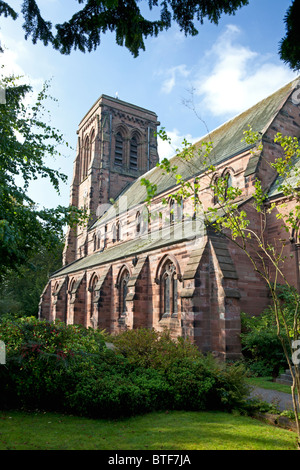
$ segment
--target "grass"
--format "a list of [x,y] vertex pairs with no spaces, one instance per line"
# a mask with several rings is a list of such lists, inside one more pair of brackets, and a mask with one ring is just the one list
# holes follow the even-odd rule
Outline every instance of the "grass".
[[296,450],[297,437],[295,432],[274,427],[248,417],[220,412],[183,412],[179,411],[165,412],[158,412],[116,421],[96,420],[47,412],[36,412],[6,411],[0,413],[0,450],[151,450],[184,450],[188,451],[197,450]]
[[291,394],[291,387],[288,385],[280,384],[272,381],[272,377],[250,377],[252,378],[247,378],[247,382],[251,385],[257,387],[268,389]]

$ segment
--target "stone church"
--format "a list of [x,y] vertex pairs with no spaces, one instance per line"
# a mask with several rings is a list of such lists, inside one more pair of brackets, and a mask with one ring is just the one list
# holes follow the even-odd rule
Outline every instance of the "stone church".
[[[240,312],[258,315],[269,303],[268,291],[246,256],[224,237],[216,234],[195,213],[192,197],[176,203],[168,196],[176,190],[176,180],[172,173],[163,172],[156,164],[159,160],[156,133],[159,123],[154,112],[103,94],[85,115],[79,125],[77,150],[70,193],[70,204],[85,209],[89,215],[89,224],[68,230],[63,257],[63,267],[51,275],[41,297],[39,317],[52,321],[58,319],[69,324],[81,324],[87,327],[105,329],[113,335],[125,329],[144,327],[159,330],[168,327],[174,337],[189,337],[204,352],[210,351],[222,359],[234,359],[240,356]],[[278,189],[278,176],[268,164],[280,155],[281,147],[272,140],[276,132],[300,138],[299,80],[295,80],[251,108],[221,126],[197,143],[196,148],[203,141],[213,141],[212,159],[217,168],[216,175],[228,175],[229,184],[243,189],[239,203],[250,215],[252,228],[260,230],[260,222],[252,206],[252,196],[256,179],[260,179],[270,201],[279,204],[285,199]],[[286,237],[288,241],[286,249],[291,256],[285,268],[288,279],[299,289],[298,233],[284,234],[273,210],[267,220],[266,233],[269,240]],[[178,166],[178,173],[193,184],[196,177],[200,178],[199,197],[205,208],[216,203],[204,173],[203,163],[198,156],[186,162],[175,155],[171,161]],[[263,151],[251,152],[252,148],[243,141],[243,132],[249,125],[262,136]],[[155,197],[146,205],[147,187],[140,183],[144,177],[157,187]],[[287,201],[287,210],[293,201]]]

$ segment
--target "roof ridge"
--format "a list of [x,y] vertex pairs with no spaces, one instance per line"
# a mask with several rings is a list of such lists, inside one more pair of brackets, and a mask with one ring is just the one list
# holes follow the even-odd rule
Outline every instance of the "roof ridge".
[[[249,149],[249,145],[242,142],[242,130],[245,130],[247,124],[253,124],[254,131],[265,132],[277,115],[279,111],[287,100],[289,96],[299,83],[300,77],[299,76],[250,107],[227,121],[210,132],[193,144],[195,148],[199,147],[201,143],[205,142],[205,138],[210,137],[215,144],[211,157],[213,165],[219,164],[238,154]],[[137,187],[138,182],[143,178],[148,178],[152,183],[157,185],[157,195],[162,193],[176,186],[176,179],[172,180],[172,175],[166,174],[162,175],[160,169],[156,166],[139,177],[130,185],[128,189],[122,192],[122,196],[130,196],[127,205],[127,209],[129,209],[143,203],[146,197],[145,188],[139,191]],[[177,160],[179,166],[178,170],[185,179],[192,178],[203,171],[203,162],[200,154],[190,161],[188,166],[184,162],[180,162],[178,154],[174,154],[169,160],[172,164]],[[99,224],[101,219],[105,216],[104,213],[93,225]],[[105,212],[107,216],[111,209]]]

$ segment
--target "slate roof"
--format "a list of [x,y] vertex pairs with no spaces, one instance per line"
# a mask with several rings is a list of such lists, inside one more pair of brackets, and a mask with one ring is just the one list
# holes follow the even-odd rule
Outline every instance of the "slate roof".
[[275,179],[268,192],[268,198],[272,198],[279,197],[283,194],[282,186],[290,187],[294,189],[299,188],[300,184],[300,162],[299,158],[295,158],[293,162],[291,171],[287,171],[286,177],[279,176]]
[[[298,80],[294,80],[270,96],[261,101],[246,111],[235,117],[202,138],[195,145],[196,149],[201,147],[202,142],[213,142],[214,147],[210,157],[210,163],[215,164],[219,164],[251,148],[243,140],[243,132],[250,125],[254,132],[259,132],[263,135],[266,131],[289,96],[298,82]],[[165,192],[176,186],[176,181],[173,175],[167,174],[163,175],[160,168],[156,167],[133,182],[127,190],[122,192],[122,197],[126,196],[127,209],[130,209],[144,202],[147,196],[146,187],[141,185],[141,179],[146,178],[153,184],[157,184],[157,195]],[[205,169],[202,157],[197,155],[189,161],[185,161],[179,156],[175,155],[171,160],[172,165],[178,165],[178,173],[187,179],[194,177],[202,173]],[[118,215],[119,208],[117,206],[110,209],[91,226],[92,229]],[[251,174],[255,172],[259,157],[251,157],[245,174]]]
[[124,258],[133,257],[146,251],[149,252],[167,246],[186,241],[193,241],[200,240],[205,235],[206,230],[201,220],[186,220],[182,223],[178,223],[172,226],[168,226],[160,231],[156,231],[151,234],[146,234],[138,238],[115,244],[115,245],[102,251],[99,251],[84,257],[73,262],[52,274],[52,277],[64,276],[75,272],[109,263]]

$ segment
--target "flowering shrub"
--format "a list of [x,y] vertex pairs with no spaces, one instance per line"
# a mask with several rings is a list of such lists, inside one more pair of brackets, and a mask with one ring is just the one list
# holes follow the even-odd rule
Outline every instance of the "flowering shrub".
[[63,358],[71,352],[80,351],[95,353],[104,346],[105,340],[105,336],[103,332],[99,330],[87,329],[79,325],[66,325],[65,323],[58,321],[51,323],[45,320],[41,321],[34,317],[25,317],[17,320],[5,320],[0,323],[0,338],[6,345],[6,350],[8,355],[15,354],[19,354],[23,357],[31,352],[37,351],[41,354],[56,354],[59,358]]
[[59,382],[70,362],[78,355],[96,354],[105,347],[104,333],[98,330],[86,329],[77,325],[66,325],[61,322],[50,323],[46,321],[40,321],[34,317],[26,317],[15,320],[5,320],[0,323],[0,338],[6,345],[6,367],[1,369],[0,380],[2,384],[0,392],[1,404],[15,402],[32,406],[52,406],[50,402],[54,405],[59,393]]
[[31,318],[0,323],[0,339],[7,344],[7,364],[0,368],[0,402],[2,407],[21,407],[61,411],[93,417],[114,418],[157,410],[174,409],[192,410],[241,408],[247,394],[242,370],[217,363],[212,357],[205,357],[190,343],[183,340],[173,341],[168,332],[159,334],[151,330],[134,331],[114,339],[117,346],[116,352],[105,347],[105,336],[103,332],[76,326],[68,326],[62,323],[49,323]]

